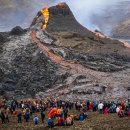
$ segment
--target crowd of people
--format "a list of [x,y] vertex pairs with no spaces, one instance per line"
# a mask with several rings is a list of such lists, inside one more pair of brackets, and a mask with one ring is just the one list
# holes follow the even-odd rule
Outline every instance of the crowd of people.
[[[47,125],[50,129],[51,128],[55,126],[73,125],[74,120],[77,120],[82,121],[86,118],[88,117],[88,113],[91,111],[96,112],[97,110],[101,114],[117,113],[117,114],[119,117],[130,116],[130,100],[114,102],[89,101],[86,100],[82,102],[77,102],[73,103],[69,101],[64,101],[51,98],[47,98],[44,100],[40,100],[36,99],[30,100],[30,99],[18,101],[14,99],[10,101],[11,100],[7,100],[4,98],[1,99],[0,100],[0,116],[1,122],[2,124],[7,123],[9,123],[11,118],[14,116],[18,117],[17,118],[17,122],[19,123],[22,123],[23,121],[28,122],[32,119],[32,118],[29,117],[33,117],[33,122],[34,122],[35,125],[39,124],[39,120],[41,120],[42,123],[45,124],[45,120],[47,120]],[[76,111],[75,113],[77,114],[71,114],[72,111],[70,110],[74,110]]]

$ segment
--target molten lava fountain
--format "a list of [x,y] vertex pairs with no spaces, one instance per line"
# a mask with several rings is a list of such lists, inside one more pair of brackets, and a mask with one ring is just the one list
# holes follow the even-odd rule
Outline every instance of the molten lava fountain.
[[44,21],[43,28],[46,29],[49,18],[49,11],[48,7],[46,7],[42,9],[41,12],[42,13],[44,17]]

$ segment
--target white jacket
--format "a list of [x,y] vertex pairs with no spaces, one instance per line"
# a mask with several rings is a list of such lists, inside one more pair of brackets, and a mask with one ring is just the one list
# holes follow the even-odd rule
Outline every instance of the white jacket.
[[103,103],[99,103],[98,108],[99,109],[103,109],[104,104]]

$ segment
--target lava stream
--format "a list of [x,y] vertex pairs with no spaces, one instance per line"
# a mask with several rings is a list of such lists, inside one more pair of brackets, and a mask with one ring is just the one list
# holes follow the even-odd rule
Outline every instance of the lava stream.
[[89,75],[95,82],[100,79],[100,77],[96,77],[95,74],[92,74],[92,70],[90,70],[86,68],[79,63],[75,63],[74,61],[67,61],[65,60],[60,56],[54,53],[53,50],[46,46],[42,43],[41,42],[36,36],[36,31],[34,31],[33,33],[32,31],[32,35],[31,33],[33,41],[37,44],[38,47],[42,49],[42,51],[47,53],[49,58],[56,63],[61,64],[59,65],[64,66],[75,71],[76,73]]

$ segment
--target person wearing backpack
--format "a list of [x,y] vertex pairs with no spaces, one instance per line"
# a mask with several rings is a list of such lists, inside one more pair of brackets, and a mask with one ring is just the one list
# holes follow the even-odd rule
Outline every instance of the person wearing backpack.
[[49,128],[53,128],[54,126],[54,122],[52,118],[50,117],[49,116],[48,122],[48,126]]
[[83,121],[85,118],[85,116],[83,112],[81,114],[80,112],[79,119],[81,121]]

